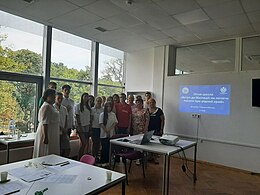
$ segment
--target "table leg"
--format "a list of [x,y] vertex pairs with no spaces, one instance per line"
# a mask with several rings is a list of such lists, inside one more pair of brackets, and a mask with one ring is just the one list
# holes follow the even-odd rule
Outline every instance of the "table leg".
[[126,180],[122,181],[122,195],[125,195],[125,181]]
[[194,185],[195,184],[197,179],[196,172],[196,161],[197,157],[196,159],[197,153],[197,142],[194,147],[194,167],[193,180]]
[[111,161],[112,149],[111,151],[112,145],[110,141],[109,154],[109,166],[111,170]]
[[6,148],[7,146],[6,150],[7,154],[6,155],[6,162],[8,165],[9,161],[9,151],[10,151],[9,147],[9,143],[7,143]]
[[169,193],[169,179],[170,175],[169,177],[170,173],[170,156],[167,156],[167,175],[166,190],[166,194],[168,195]]
[[162,193],[163,195],[167,195],[168,193],[169,177],[169,157],[170,156],[166,155],[164,157],[164,166],[163,170],[164,168],[163,175],[163,189]]

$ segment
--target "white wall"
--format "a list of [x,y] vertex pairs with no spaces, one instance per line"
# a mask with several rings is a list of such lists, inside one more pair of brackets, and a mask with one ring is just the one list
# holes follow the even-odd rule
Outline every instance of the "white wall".
[[150,49],[148,50],[144,50],[136,52],[126,54],[126,92],[135,91],[152,91],[153,87],[153,75],[154,53],[154,49]]
[[[197,121],[191,117],[191,113],[183,113],[179,112],[179,85],[199,85],[222,84],[231,84],[231,108],[229,116],[211,115],[202,115],[199,124],[199,128],[198,135],[200,139],[198,146],[198,159],[209,162],[259,173],[260,169],[260,108],[253,108],[251,105],[251,78],[260,78],[260,71],[250,72],[215,73],[207,74],[198,74],[167,77],[167,55],[168,47],[159,47],[152,50],[148,50],[127,55],[127,85],[126,90],[136,91],[151,90],[157,100],[158,106],[162,103],[163,108],[166,118],[165,132],[176,134],[186,137],[196,138]],[[143,74],[144,69],[140,70],[140,64],[145,65],[145,69],[150,70],[154,72],[146,72],[145,77]],[[141,80],[146,80],[144,86]]]
[[200,85],[231,84],[231,95],[230,114],[229,116],[217,115],[202,115],[199,121],[198,137],[204,142],[199,143],[198,159],[227,166],[238,168],[254,172],[260,172],[260,128],[260,109],[251,107],[251,79],[253,78],[260,77],[260,72],[243,72],[239,73],[223,73],[191,75],[165,77],[164,102],[164,110],[166,117],[166,131],[170,133],[192,137],[196,137],[197,119],[193,119],[190,113],[183,113],[179,112],[179,85]]

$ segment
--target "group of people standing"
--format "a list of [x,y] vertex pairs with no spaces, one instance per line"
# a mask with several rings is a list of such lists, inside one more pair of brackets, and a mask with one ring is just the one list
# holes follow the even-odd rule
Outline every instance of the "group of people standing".
[[[76,128],[81,144],[78,155],[79,159],[83,155],[90,152],[100,163],[108,163],[109,159],[109,140],[116,134],[134,135],[154,130],[156,135],[162,135],[164,127],[164,115],[162,110],[156,106],[156,101],[151,96],[150,92],[145,92],[145,101],[139,96],[128,95],[128,99],[124,93],[106,97],[95,97],[86,93],[82,93],[80,103],[75,105],[73,100],[69,96],[71,88],[69,85],[62,86],[62,93],[56,91],[57,86],[55,82],[51,82],[39,102],[40,108],[38,118],[39,123],[38,125],[34,147],[33,157],[37,157],[52,154],[57,154],[62,156],[69,157],[70,151],[70,145],[69,141],[72,128]],[[99,159],[99,153],[101,154]]]

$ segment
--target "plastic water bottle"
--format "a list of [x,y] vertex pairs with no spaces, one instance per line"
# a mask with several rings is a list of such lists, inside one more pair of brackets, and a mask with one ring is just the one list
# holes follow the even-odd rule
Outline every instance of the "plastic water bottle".
[[9,130],[12,136],[14,137],[15,132],[16,124],[14,119],[11,119],[9,122]]

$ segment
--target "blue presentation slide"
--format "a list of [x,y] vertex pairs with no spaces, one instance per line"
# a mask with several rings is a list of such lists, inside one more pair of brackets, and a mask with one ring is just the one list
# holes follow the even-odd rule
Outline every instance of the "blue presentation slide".
[[204,85],[196,86],[192,85],[180,86],[180,108],[179,106],[180,112],[186,112],[204,114],[208,114],[229,115],[230,113],[230,100],[231,86],[226,84],[224,85]]

